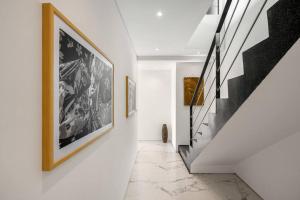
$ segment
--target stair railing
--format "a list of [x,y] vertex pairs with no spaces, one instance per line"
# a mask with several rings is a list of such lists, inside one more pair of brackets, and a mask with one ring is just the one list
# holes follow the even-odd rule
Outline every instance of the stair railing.
[[[193,146],[193,107],[199,100],[204,90],[204,86],[202,87],[201,88],[200,95],[197,97],[200,97],[196,100],[201,84],[204,79],[204,76],[208,66],[209,62],[211,58],[216,45],[216,39],[215,36],[211,44],[210,49],[208,54],[202,71],[198,82],[193,95],[190,105],[190,145]],[[232,2],[232,0],[227,0],[227,1],[224,8],[218,25],[215,35],[220,33],[221,30],[223,26],[228,12]]]
[[[221,88],[243,47],[255,24],[267,1],[268,0],[264,0],[263,6],[261,8],[243,42],[233,60],[227,72],[222,80],[220,78],[220,69],[231,46],[233,41],[244,18],[245,14],[248,9],[251,0],[249,0],[242,14],[237,26],[231,39],[225,51],[223,58],[221,58],[220,53],[220,49],[225,40],[225,37],[227,33],[239,3],[239,2],[243,0],[237,0],[234,8],[224,32],[222,37],[221,31],[224,25],[226,19],[228,15],[229,10],[232,4],[232,0],[227,0],[225,5],[216,31],[215,36],[210,47],[205,63],[195,90],[192,99],[190,106],[190,145],[193,146],[193,141],[195,140],[195,136],[198,132],[213,104],[220,95]],[[199,108],[194,109],[194,106],[197,105],[199,100],[202,95],[204,96],[204,88],[209,80],[210,75],[215,65],[215,77],[214,77],[204,98],[204,104]],[[214,84],[216,85],[212,100],[209,104],[206,104],[206,102],[210,95]],[[205,106],[208,105],[208,107],[202,115],[201,120],[198,120]],[[209,64],[210,64],[209,71],[206,76],[206,80],[204,81],[206,72]],[[202,81],[204,84],[199,92]],[[197,120],[201,122],[196,126]],[[194,126],[196,128],[194,131]],[[215,54],[215,56],[212,55]]]

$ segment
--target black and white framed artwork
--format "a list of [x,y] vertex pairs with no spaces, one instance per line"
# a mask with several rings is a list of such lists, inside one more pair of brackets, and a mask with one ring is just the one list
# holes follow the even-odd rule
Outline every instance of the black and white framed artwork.
[[136,84],[132,79],[127,76],[126,77],[126,116],[127,118],[136,112]]
[[73,38],[67,33],[63,29],[59,29],[59,96],[59,149],[63,148],[71,143],[96,131],[112,124],[112,73],[112,67]]
[[43,4],[43,170],[49,171],[110,130],[114,124],[114,67],[112,63],[96,45],[90,40],[61,13],[50,4]]

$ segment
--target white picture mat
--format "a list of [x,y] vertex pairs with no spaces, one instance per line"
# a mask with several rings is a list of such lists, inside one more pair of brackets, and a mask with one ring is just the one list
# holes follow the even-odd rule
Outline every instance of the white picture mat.
[[[113,126],[113,100],[114,102],[113,95],[113,87],[111,90],[112,104],[111,109],[112,114],[111,117],[112,122],[104,127],[85,136],[60,149],[59,146],[59,66],[59,29],[61,29],[73,38],[79,43],[91,52],[102,61],[112,68],[113,66],[107,59],[96,50],[86,41],[71,28],[63,21],[58,17],[54,15],[54,78],[54,100],[53,98],[54,106],[54,136],[53,138],[54,162],[56,162],[68,155],[83,145],[92,140],[97,136],[101,135]],[[111,86],[112,88],[114,84],[112,82]],[[111,72],[113,73],[113,68]]]

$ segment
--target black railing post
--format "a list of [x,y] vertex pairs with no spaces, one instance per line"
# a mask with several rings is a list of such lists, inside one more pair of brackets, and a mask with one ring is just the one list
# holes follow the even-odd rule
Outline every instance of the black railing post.
[[216,33],[215,37],[216,43],[216,98],[220,98],[220,33]]
[[193,104],[191,104],[190,109],[190,145],[192,148],[193,144]]

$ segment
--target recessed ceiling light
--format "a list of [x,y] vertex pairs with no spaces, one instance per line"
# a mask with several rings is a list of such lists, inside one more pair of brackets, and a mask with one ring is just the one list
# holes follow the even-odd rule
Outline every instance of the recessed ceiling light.
[[156,14],[157,17],[162,17],[163,15],[164,14],[160,11],[159,10]]
[[201,54],[201,52],[199,51],[197,51],[196,54],[198,56],[204,57],[208,55],[206,54]]
[[159,48],[155,48],[155,51],[159,51],[160,49]]

